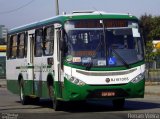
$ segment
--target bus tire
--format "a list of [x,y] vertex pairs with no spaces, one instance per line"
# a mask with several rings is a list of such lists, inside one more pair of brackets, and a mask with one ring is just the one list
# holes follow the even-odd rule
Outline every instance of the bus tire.
[[49,95],[52,101],[52,107],[53,107],[55,111],[60,111],[61,109],[61,104],[62,102],[58,100],[57,100],[55,92],[52,85],[51,85],[47,88],[49,88]]
[[125,100],[126,99],[114,99],[116,100],[112,100],[113,106],[114,108],[119,109],[123,109],[124,108]]
[[28,103],[33,104],[38,104],[40,100],[40,99],[41,98],[37,97],[32,98],[34,97],[29,97]]
[[60,111],[62,107],[62,102],[61,101],[56,99],[56,96],[53,101],[53,107],[55,111]]
[[40,97],[37,97],[34,99],[35,103],[39,103],[40,101]]
[[20,95],[20,100],[22,105],[25,105],[29,103],[29,96],[25,96],[24,93],[24,89],[22,83],[20,83],[20,89],[19,93],[20,91],[19,97]]

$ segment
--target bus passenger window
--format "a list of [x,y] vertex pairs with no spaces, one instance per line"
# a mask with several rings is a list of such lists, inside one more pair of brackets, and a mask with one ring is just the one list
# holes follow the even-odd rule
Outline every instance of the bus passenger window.
[[11,57],[11,36],[8,36],[7,45],[7,59],[10,59]]
[[16,58],[17,54],[17,35],[15,35],[11,37],[11,58]]
[[43,29],[38,29],[37,31],[36,29],[35,43],[35,56],[37,57],[41,57],[42,55],[42,49],[43,45],[42,41],[43,37]]
[[45,33],[44,38],[44,49],[43,47],[44,51],[44,55],[48,56],[49,55],[53,55],[54,45],[54,27],[52,26],[47,28],[46,28],[44,32]]
[[17,52],[18,58],[23,58],[24,56],[24,44],[25,40],[24,42],[25,38],[25,34],[23,33],[21,34],[19,34],[18,41],[18,54]]
[[27,51],[28,39],[28,32],[25,33],[24,44],[24,56],[27,57]]

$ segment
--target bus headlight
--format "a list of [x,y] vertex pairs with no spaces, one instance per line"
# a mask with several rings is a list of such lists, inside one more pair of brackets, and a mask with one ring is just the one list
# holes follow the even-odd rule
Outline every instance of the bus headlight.
[[84,82],[79,79],[74,77],[67,74],[65,74],[65,76],[67,79],[68,80],[73,83],[80,86],[84,86],[86,84]]
[[77,78],[73,77],[72,77],[68,80],[71,82],[75,84],[80,86],[84,86],[86,84],[84,82]]
[[131,80],[132,83],[137,83],[142,80],[144,79],[144,73],[142,73],[140,74]]

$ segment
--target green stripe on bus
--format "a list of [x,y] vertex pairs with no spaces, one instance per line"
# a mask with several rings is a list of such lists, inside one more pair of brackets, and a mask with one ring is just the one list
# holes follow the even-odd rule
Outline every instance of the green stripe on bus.
[[[34,95],[37,96],[42,97],[49,98],[48,91],[48,89],[46,81],[34,81],[35,89],[34,88],[35,92],[34,94],[33,91],[33,80],[24,80],[24,81],[23,85],[24,83],[23,89],[24,87],[24,94],[28,96]],[[8,80],[7,78],[7,89],[13,93],[15,94],[19,94],[20,90],[20,89],[19,85],[18,80]],[[37,85],[36,87],[36,84],[39,84],[39,86]]]
[[[32,69],[36,67],[34,66],[20,66],[16,67],[16,69]],[[38,67],[45,68],[51,68],[53,66],[49,65],[47,66],[40,66]]]
[[36,22],[38,23],[33,23],[29,25],[24,26],[19,28],[14,29],[10,31],[9,30],[9,35],[11,34],[15,34],[15,33],[24,31],[32,29],[36,27],[40,27],[48,24],[52,24],[58,21],[62,23],[63,23],[68,20],[73,20],[88,19],[123,19],[134,20],[138,20],[135,16],[125,15],[121,15],[109,14],[111,15],[107,14],[102,14],[104,15],[98,14],[100,15],[96,14],[98,15],[77,15],[77,16],[75,15],[71,16],[73,15],[69,16],[71,15],[66,16],[68,15],[64,16],[58,16],[54,18],[49,19],[44,21]]
[[33,66],[20,66],[16,67],[16,69],[33,69],[35,67]]

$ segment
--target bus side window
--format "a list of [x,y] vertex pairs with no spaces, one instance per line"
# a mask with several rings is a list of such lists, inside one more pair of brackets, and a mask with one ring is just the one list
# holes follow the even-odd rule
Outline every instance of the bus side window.
[[17,54],[17,35],[13,35],[15,36],[12,36],[10,42],[11,40],[11,55],[10,55],[12,59],[16,58]]
[[11,49],[11,36],[8,35],[7,44],[7,59],[10,59]]
[[43,37],[43,29],[37,29],[35,35],[35,56],[37,57],[41,57],[42,55],[42,49],[43,45],[42,41]]
[[25,38],[25,34],[23,33],[22,33],[18,35],[18,48],[17,57],[20,58],[24,58],[24,44],[25,40],[24,42]]
[[27,52],[28,40],[28,32],[25,33],[24,44],[24,56],[27,57]]
[[44,31],[44,48],[43,49],[45,57],[46,56],[53,55],[54,47],[54,26],[49,26],[51,27],[47,27]]

